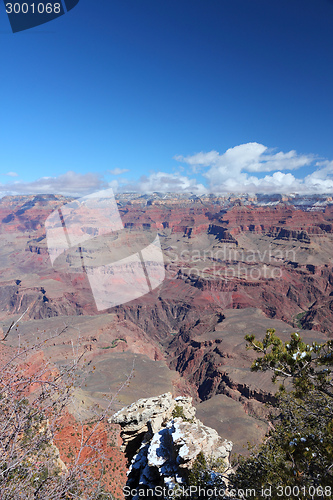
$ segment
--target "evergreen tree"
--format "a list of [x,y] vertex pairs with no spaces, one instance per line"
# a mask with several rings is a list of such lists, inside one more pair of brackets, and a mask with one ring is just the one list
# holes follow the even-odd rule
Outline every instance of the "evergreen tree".
[[248,458],[241,458],[236,472],[230,480],[236,489],[254,488],[258,498],[262,498],[262,488],[267,489],[268,497],[273,500],[287,497],[304,499],[313,498],[333,498],[333,395],[332,364],[333,340],[320,344],[315,343],[311,345],[304,343],[298,333],[292,334],[290,342],[284,343],[275,334],[275,330],[269,328],[264,339],[260,342],[252,335],[247,335],[248,348],[253,349],[260,354],[251,367],[253,371],[264,371],[271,370],[273,381],[280,380],[281,384],[277,393],[272,420],[273,425],[263,444],[253,449]]

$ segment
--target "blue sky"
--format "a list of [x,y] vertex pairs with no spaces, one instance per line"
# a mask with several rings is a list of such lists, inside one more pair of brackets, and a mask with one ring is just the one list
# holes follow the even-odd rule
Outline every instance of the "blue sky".
[[13,34],[2,3],[0,10],[1,105],[0,110],[0,193],[60,192],[79,195],[110,186],[117,190],[137,190],[144,192],[159,190],[205,192],[333,192],[333,98],[333,1],[327,0],[83,0],[68,14],[40,27]]

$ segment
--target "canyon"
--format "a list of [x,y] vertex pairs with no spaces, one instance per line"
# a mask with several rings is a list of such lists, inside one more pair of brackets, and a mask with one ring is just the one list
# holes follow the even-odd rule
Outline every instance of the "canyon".
[[[165,279],[159,286],[139,298],[102,311],[97,309],[87,275],[74,253],[65,252],[55,266],[51,265],[44,223],[50,214],[73,200],[59,195],[39,195],[4,197],[0,201],[0,324],[4,332],[25,312],[24,317],[8,336],[5,344],[14,348],[21,342],[34,342],[38,338],[49,338],[66,324],[68,328],[60,337],[55,336],[43,350],[43,354],[58,368],[72,357],[74,352],[84,352],[84,362],[79,368],[75,392],[78,405],[70,410],[75,418],[90,419],[93,404],[105,408],[111,395],[118,394],[113,406],[114,413],[142,398],[156,397],[169,392],[175,397],[192,397],[198,419],[215,430],[221,437],[234,442],[233,453],[245,453],[247,441],[258,443],[267,430],[265,403],[272,400],[276,389],[268,373],[253,373],[250,368],[256,354],[246,349],[245,334],[254,334],[260,339],[270,327],[285,341],[296,330],[307,343],[333,338],[333,250],[333,203],[329,196],[303,198],[294,196],[251,197],[247,196],[203,197],[154,193],[150,196],[118,194],[116,200],[124,229],[106,244],[94,236],[94,246],[86,246],[86,256],[98,251],[98,263],[110,258],[108,247],[113,246],[113,259],[118,260],[136,251],[136,243],[143,245],[159,237],[164,260]],[[116,393],[128,378],[130,383]]]

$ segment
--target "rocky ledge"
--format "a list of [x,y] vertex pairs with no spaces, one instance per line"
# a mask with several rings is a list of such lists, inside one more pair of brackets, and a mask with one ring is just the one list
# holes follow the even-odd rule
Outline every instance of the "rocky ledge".
[[173,398],[170,392],[159,396],[140,400],[114,414],[109,421],[120,425],[123,442],[123,448],[130,462],[127,485],[133,490],[145,487],[153,490],[158,486],[173,489],[180,485],[187,485],[190,471],[199,455],[203,456],[208,464],[219,464],[219,471],[223,471],[224,476],[230,469],[229,457],[232,449],[232,443],[221,438],[215,430],[206,426],[195,417],[195,409],[192,405],[192,398],[186,397]]

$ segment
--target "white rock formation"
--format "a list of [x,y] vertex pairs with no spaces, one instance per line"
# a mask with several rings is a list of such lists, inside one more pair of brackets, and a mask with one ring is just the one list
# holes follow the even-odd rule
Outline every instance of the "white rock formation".
[[109,421],[121,425],[121,435],[123,442],[123,452],[125,449],[130,457],[131,442],[137,440],[140,435],[144,436],[147,432],[152,435],[156,432],[172,418],[172,414],[176,406],[182,409],[184,417],[189,420],[195,417],[195,409],[192,405],[192,398],[180,397],[173,399],[170,392],[157,397],[141,399],[115,413]]
[[181,397],[173,399],[170,392],[157,397],[140,400],[116,413],[109,421],[120,424],[124,448],[131,463],[128,473],[128,485],[133,489],[140,487],[154,488],[158,486],[173,488],[178,484],[185,484],[190,470],[199,453],[202,452],[208,462],[218,460],[221,466],[226,470],[230,468],[229,457],[233,444],[225,439],[224,442],[215,430],[206,426],[195,417],[195,409],[192,405],[192,398]]

